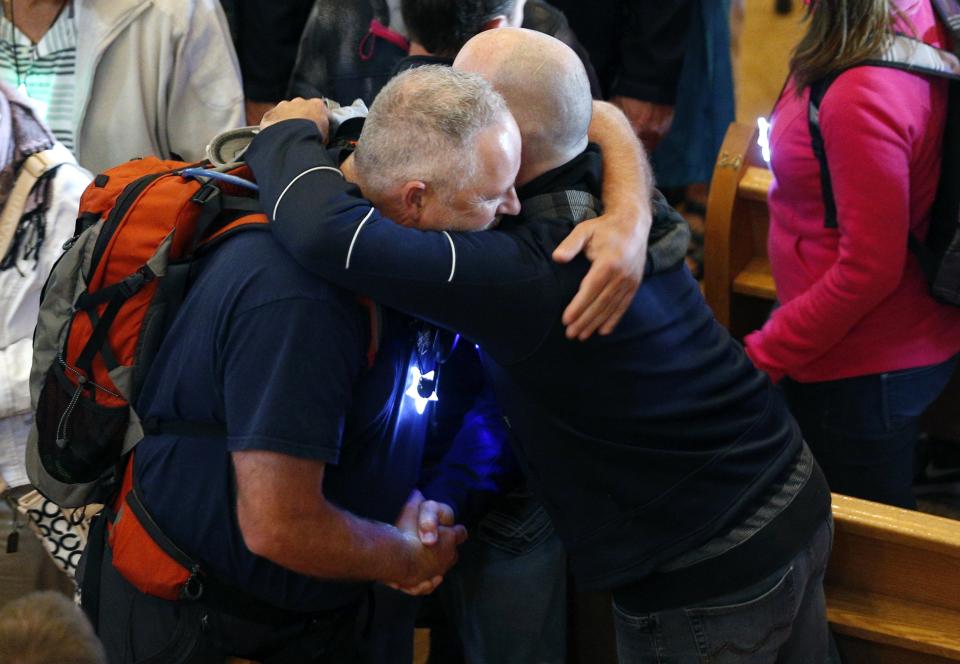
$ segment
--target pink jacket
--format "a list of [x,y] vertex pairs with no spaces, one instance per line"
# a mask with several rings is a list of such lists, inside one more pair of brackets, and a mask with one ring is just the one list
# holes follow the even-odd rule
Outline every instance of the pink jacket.
[[[881,67],[858,67],[844,73],[830,86],[821,105],[820,121],[837,205],[839,229],[825,229],[818,163],[813,154],[807,120],[808,89],[798,97],[791,81],[774,111],[771,139],[773,182],[769,195],[770,224],[768,250],[780,306],[761,329],[745,338],[747,353],[775,381],[786,375],[803,382],[823,381],[934,364],[945,360],[960,350],[960,307],[944,306],[933,300],[915,257],[907,249],[908,229],[921,238],[926,232],[939,174],[947,95],[946,82]],[[928,0],[898,0],[921,40],[940,47],[948,42]],[[904,24],[897,28],[910,35],[910,28]]]

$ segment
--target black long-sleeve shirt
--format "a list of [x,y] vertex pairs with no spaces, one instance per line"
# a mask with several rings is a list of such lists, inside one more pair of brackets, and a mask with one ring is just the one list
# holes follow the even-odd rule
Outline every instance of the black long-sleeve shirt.
[[580,0],[551,0],[552,4],[564,12],[579,40],[587,50],[598,75],[605,98],[619,95],[651,102],[670,105],[674,104],[693,14],[691,8],[696,0],[595,0],[591,3]]

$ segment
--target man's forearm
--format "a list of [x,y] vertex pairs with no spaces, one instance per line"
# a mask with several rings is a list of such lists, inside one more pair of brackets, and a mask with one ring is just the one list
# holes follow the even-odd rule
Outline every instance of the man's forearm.
[[323,463],[264,451],[246,451],[232,453],[237,480],[237,512],[240,529],[246,544],[251,551],[295,572],[319,578],[347,580],[372,580],[403,583],[416,575],[418,544],[390,525],[360,518],[327,502],[322,495]]
[[309,576],[332,579],[404,583],[414,576],[415,566],[412,552],[414,543],[392,525],[364,519],[326,503],[324,509],[311,514],[291,513],[289,519],[276,523],[272,543],[267,546],[266,556],[281,566]]
[[[599,144],[603,154],[603,185],[602,196],[606,213],[623,213],[630,217],[629,211],[649,206],[653,185],[652,171],[646,154],[627,119],[622,112],[610,103],[595,101],[593,117],[589,129],[589,139]],[[649,215],[638,215],[649,221]]]

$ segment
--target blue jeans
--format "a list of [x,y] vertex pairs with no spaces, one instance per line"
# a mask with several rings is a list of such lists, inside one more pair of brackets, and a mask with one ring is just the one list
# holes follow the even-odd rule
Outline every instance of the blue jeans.
[[528,498],[513,509],[497,511],[487,516],[470,539],[460,549],[458,562],[448,574],[437,592],[450,622],[456,626],[463,645],[465,661],[469,664],[528,664],[563,664],[566,660],[566,558],[562,545],[542,507]]
[[[544,509],[526,495],[511,494],[486,516],[459,550],[459,561],[448,573],[435,595],[450,627],[455,630],[463,650],[463,660],[468,664],[563,664],[566,660],[566,555]],[[420,600],[379,585],[374,588],[373,612],[360,644],[360,662],[374,664],[383,662],[408,663],[413,661],[413,629]],[[431,661],[436,661],[436,653],[431,653]]]
[[914,472],[914,457],[920,416],[945,388],[957,364],[957,356],[940,364],[824,382],[801,383],[785,378],[783,388],[791,410],[834,492],[911,509],[917,507],[912,487]]
[[613,605],[619,663],[625,664],[821,664],[828,661],[829,642],[823,581],[832,541],[832,517],[828,516],[807,545],[788,565],[766,579],[742,590],[693,606],[639,615],[630,614]]

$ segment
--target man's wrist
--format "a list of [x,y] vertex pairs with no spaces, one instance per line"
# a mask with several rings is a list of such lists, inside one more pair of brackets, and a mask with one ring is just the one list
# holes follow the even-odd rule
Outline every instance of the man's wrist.
[[399,540],[400,564],[397,571],[398,578],[385,579],[385,582],[398,584],[404,586],[413,584],[420,580],[421,570],[420,550],[422,546],[417,536],[398,529],[396,530]]

